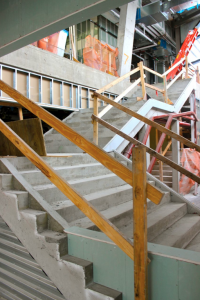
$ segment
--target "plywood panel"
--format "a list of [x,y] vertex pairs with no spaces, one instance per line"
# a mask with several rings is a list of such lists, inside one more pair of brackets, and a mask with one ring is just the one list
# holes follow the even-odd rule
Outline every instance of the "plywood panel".
[[88,103],[87,96],[87,89],[82,88],[81,93],[81,99],[82,97],[81,102],[81,108],[87,108],[87,101]]
[[69,107],[70,107],[70,88],[71,86],[67,84],[63,84],[63,100],[64,106]]
[[50,80],[45,78],[42,78],[42,103],[45,103],[50,104]]
[[39,102],[39,76],[31,75],[30,76],[30,99],[36,102]]
[[[2,80],[8,84],[13,87],[13,75],[14,71],[11,69],[3,67],[2,70]],[[9,97],[10,99],[10,96],[3,92],[2,93],[2,97]]]
[[19,72],[18,70],[17,75],[17,90],[22,94],[25,96],[27,96],[27,74],[23,72]]
[[[41,120],[37,118],[22,120],[17,121],[5,123],[20,137],[38,154],[42,156],[46,156],[46,151],[42,129]],[[24,156],[0,131],[0,155],[3,156],[8,156],[6,155],[15,156]]]
[[53,81],[53,104],[55,105],[59,105],[60,107],[60,85],[61,83],[57,81]]

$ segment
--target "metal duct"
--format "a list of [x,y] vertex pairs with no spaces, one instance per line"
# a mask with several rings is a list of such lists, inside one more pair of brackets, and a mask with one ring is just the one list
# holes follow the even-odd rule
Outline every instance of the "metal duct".
[[136,20],[136,24],[141,23],[143,23],[148,26],[148,25],[152,25],[157,23],[160,22],[168,20],[168,17],[166,13],[161,11],[160,1],[156,1],[156,2],[146,5],[140,8],[141,12],[141,18]]
[[135,27],[135,31],[140,35],[146,39],[150,42],[155,46],[157,46],[157,43],[156,43],[141,31],[139,28]]

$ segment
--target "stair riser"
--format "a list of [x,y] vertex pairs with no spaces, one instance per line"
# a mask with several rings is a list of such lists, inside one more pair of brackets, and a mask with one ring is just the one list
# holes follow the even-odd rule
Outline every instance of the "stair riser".
[[187,246],[191,241],[200,231],[200,220],[199,222],[195,224],[191,229],[190,227],[190,231],[189,229],[186,234],[183,235],[177,239],[177,240],[173,245],[173,247],[180,248],[186,248]]
[[0,188],[4,190],[12,190],[13,188],[13,176],[10,174],[0,174]]

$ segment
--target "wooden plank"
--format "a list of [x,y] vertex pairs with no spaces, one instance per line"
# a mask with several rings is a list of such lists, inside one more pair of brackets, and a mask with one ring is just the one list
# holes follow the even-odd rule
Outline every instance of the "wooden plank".
[[163,78],[163,75],[155,71],[154,71],[151,69],[145,66],[143,66],[143,70],[144,69],[157,76]]
[[185,60],[185,57],[183,58],[172,67],[162,74],[162,76],[166,76],[167,75],[175,68]]
[[21,106],[19,109],[18,107],[19,120],[23,120],[23,112]]
[[[98,144],[98,123],[95,119],[93,123],[93,141],[97,146]],[[98,116],[98,98],[96,97],[94,97],[94,101],[93,110],[94,114]]]
[[[118,103],[116,102],[118,102],[126,95],[134,88],[140,83],[141,79],[140,78],[137,80],[123,92],[116,98],[115,98],[114,102]],[[107,113],[112,107],[112,105],[108,105],[99,113],[99,117],[102,118],[105,113]],[[144,77],[146,77],[145,74]]]
[[144,147],[149,154],[155,157],[164,163],[165,163],[181,173],[185,175],[190,178],[196,182],[198,182],[200,185],[200,177],[199,177],[182,167],[175,163],[169,159],[160,154],[154,150],[148,147],[139,141],[135,139],[124,133],[115,127],[111,125],[105,121],[93,115],[92,114],[92,119],[94,119],[98,120],[99,123],[127,140],[132,143],[136,145],[140,145]]
[[147,206],[146,183],[146,152],[144,147],[140,146],[133,147],[132,157],[133,175],[133,208],[134,230],[134,300],[147,300],[147,269],[148,265],[147,248]]
[[[132,172],[126,167],[120,163],[114,158],[103,150],[94,144],[89,141],[74,130],[65,124],[60,120],[41,107],[36,103],[24,96],[1,80],[0,81],[0,89],[6,91],[10,96],[30,111],[52,127],[57,131],[64,136],[69,140],[102,164],[103,165],[118,176],[127,183],[132,186]],[[148,197],[153,203],[159,204],[164,194],[159,190],[149,184],[147,192],[148,193]]]
[[123,251],[132,259],[134,258],[134,251],[132,242],[121,234],[119,230],[108,220],[94,207],[83,197],[75,190],[74,190],[70,184],[64,179],[49,165],[20,138],[20,137],[16,135],[14,131],[9,127],[0,119],[0,129],[3,134],[42,172],[57,188],[77,206],[97,227],[103,232]]
[[164,90],[158,88],[152,85],[145,83],[145,87],[146,85],[147,87],[160,92],[160,93],[164,93]]
[[[45,146],[44,139],[41,122],[42,121],[37,118],[32,118],[34,119],[27,119],[5,123],[18,135],[37,153],[42,156],[46,156],[46,150]],[[1,133],[0,133],[0,155],[5,156],[7,155],[12,156],[22,156],[24,155]]]
[[129,77],[140,70],[139,69],[138,67],[133,70],[120,77],[116,79],[110,83],[101,88],[102,89],[97,90],[97,93],[101,93],[100,94],[105,91],[114,86],[125,79],[125,78]]
[[137,113],[122,105],[118,103],[116,103],[105,96],[102,95],[95,92],[94,91],[93,95],[108,103],[122,111],[123,111],[141,121],[153,127],[158,129],[160,131],[181,142],[186,145],[190,148],[196,149],[199,153],[200,151],[200,146],[196,144],[193,143],[187,139],[177,134],[155,122]]
[[146,95],[145,83],[144,78],[145,78],[144,75],[143,63],[142,61],[138,63],[138,67],[140,68],[141,84],[142,88],[142,95],[143,99],[147,100]]

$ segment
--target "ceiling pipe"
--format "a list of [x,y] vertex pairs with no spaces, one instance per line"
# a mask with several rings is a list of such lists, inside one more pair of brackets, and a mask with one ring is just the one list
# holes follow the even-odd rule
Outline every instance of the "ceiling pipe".
[[176,44],[175,42],[165,30],[157,23],[155,24],[153,24],[152,27],[156,29],[161,35],[163,38],[167,40],[167,42],[171,44],[171,46],[173,46],[176,50]]

